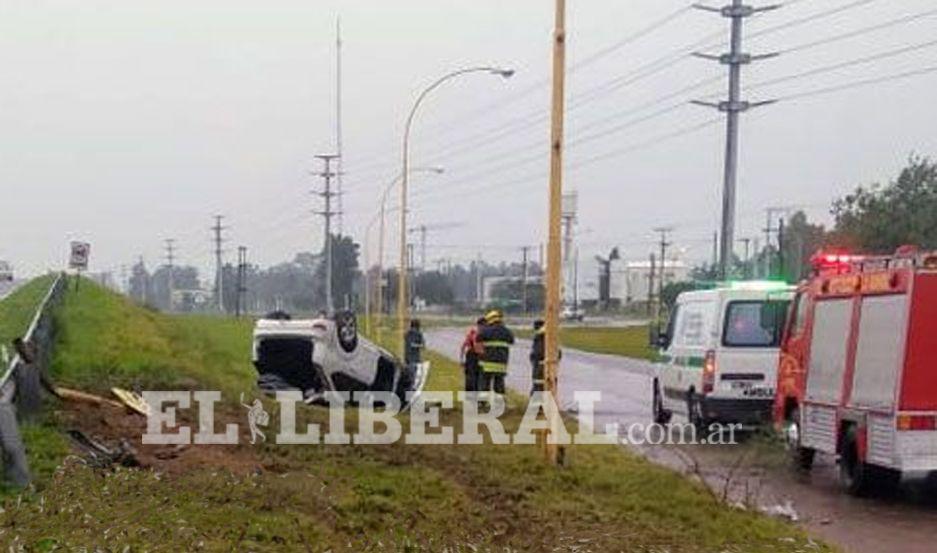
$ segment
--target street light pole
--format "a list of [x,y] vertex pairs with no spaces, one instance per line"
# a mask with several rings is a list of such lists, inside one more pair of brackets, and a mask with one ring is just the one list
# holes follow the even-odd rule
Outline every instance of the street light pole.
[[400,244],[399,257],[397,307],[398,329],[398,343],[402,349],[404,345],[404,339],[409,318],[409,307],[407,275],[408,267],[407,226],[407,209],[409,174],[409,153],[410,133],[415,116],[420,106],[429,93],[448,81],[466,74],[483,72],[509,78],[514,74],[513,70],[487,66],[456,70],[441,77],[432,83],[422,91],[415,101],[407,117],[405,127],[403,139],[400,197]]
[[[372,287],[370,277],[370,232],[373,225],[379,219],[378,273],[378,290],[376,306],[379,320],[377,329],[378,341],[381,343],[383,315],[383,281],[385,238],[385,221],[386,205],[389,193],[402,179],[399,175],[390,182],[382,192],[379,210],[366,229],[365,242],[366,262],[365,281],[366,299],[365,303],[366,331],[370,335],[371,327],[371,301]],[[413,172],[428,172],[441,175],[445,169],[439,166],[413,168]]]

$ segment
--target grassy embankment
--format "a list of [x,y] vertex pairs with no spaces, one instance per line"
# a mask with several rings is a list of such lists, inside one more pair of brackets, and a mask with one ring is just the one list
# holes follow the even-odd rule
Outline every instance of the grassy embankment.
[[[649,345],[649,334],[648,327],[644,325],[639,326],[613,327],[569,326],[560,328],[560,343],[564,347],[596,353],[616,355],[640,359],[653,360],[657,354]],[[528,338],[533,334],[529,329],[520,329],[515,331],[519,337]]]
[[[536,446],[423,446],[403,445],[291,446],[270,444],[233,448],[230,455],[248,456],[250,470],[230,469],[221,454],[180,473],[165,465],[166,473],[135,469],[96,471],[70,462],[37,491],[4,502],[0,519],[0,541],[49,550],[55,545],[162,550],[270,550],[343,551],[380,550],[435,551],[540,550],[563,551],[813,551],[801,532],[785,523],[722,506],[686,479],[612,446],[571,446],[567,452],[567,468],[546,468]],[[60,382],[100,392],[110,384],[184,386],[224,390],[228,402],[237,393],[253,394],[254,374],[249,362],[250,323],[207,317],[169,317],[141,309],[90,284],[67,299],[59,319],[63,332],[53,369]],[[439,390],[454,390],[461,382],[458,366],[431,353],[435,371],[428,387]],[[319,408],[300,409],[299,429],[309,420],[325,424],[327,413]],[[517,426],[522,410],[512,405],[503,420],[509,431]],[[442,424],[459,427],[458,409],[443,412]],[[220,446],[191,446],[182,454],[202,454]],[[269,403],[272,439],[278,415],[275,404]],[[349,426],[357,419],[349,413]]]

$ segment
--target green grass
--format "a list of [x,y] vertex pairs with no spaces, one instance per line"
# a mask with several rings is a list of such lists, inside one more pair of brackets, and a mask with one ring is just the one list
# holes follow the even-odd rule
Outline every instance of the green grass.
[[0,301],[0,343],[12,350],[10,343],[13,339],[24,335],[35,313],[38,306],[47,293],[55,277],[50,275],[36,278],[25,284],[4,299]]
[[252,320],[206,316],[185,316],[173,317],[138,306],[127,299],[84,281],[79,293],[68,293],[56,317],[58,344],[52,363],[52,376],[61,384],[93,392],[105,393],[113,386],[156,390],[199,387],[233,393],[250,390],[254,387],[255,372],[250,361]]
[[[655,350],[649,346],[649,337],[647,325],[622,327],[592,327],[584,326],[564,327],[560,328],[560,341],[562,346],[574,349],[596,353],[616,355],[640,359],[653,360],[656,356]],[[533,333],[527,329],[515,330],[519,337],[529,338]]]
[[[537,446],[416,446],[399,443],[387,446],[247,446],[229,453],[249,457],[255,471],[231,471],[210,461],[182,473],[161,474],[148,470],[99,471],[68,462],[39,491],[4,500],[0,519],[0,540],[31,550],[97,548],[141,550],[458,551],[725,551],[730,552],[807,550],[805,535],[790,525],[752,513],[730,509],[714,501],[700,486],[614,446],[568,446],[565,468],[547,467]],[[169,317],[138,308],[90,284],[65,302],[58,320],[65,333],[55,360],[58,379],[97,390],[109,384],[144,382],[220,386],[233,392],[254,384],[249,360],[249,324],[207,317]],[[428,387],[437,391],[461,388],[461,369],[454,363],[429,351],[433,371]],[[309,421],[326,425],[328,413],[321,408],[299,410],[299,428]],[[503,420],[509,431],[518,425],[523,410],[513,402]],[[459,410],[444,410],[441,423],[459,428]],[[274,428],[279,414],[274,403],[267,402]],[[347,427],[357,424],[355,413],[348,413]],[[405,428],[410,418],[401,416]]]

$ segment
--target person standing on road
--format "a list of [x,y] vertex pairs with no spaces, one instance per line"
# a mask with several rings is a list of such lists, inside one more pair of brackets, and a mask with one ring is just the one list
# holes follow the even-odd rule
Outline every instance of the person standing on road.
[[536,392],[542,392],[545,388],[544,370],[545,348],[545,322],[541,319],[536,319],[533,324],[533,331],[534,331],[531,350],[529,358],[532,366],[532,380],[531,395]]
[[405,364],[412,374],[415,370],[416,366],[422,362],[422,352],[425,347],[425,342],[424,337],[421,331],[421,325],[419,319],[414,319],[410,321],[410,326],[405,336]]
[[480,317],[473,326],[469,328],[461,347],[461,359],[464,370],[465,384],[465,392],[471,392],[478,391],[479,385],[479,355],[483,349],[477,338],[479,330],[485,323],[484,317]]
[[479,329],[477,339],[483,349],[479,359],[479,367],[481,371],[481,382],[480,391],[504,394],[505,390],[505,378],[508,367],[510,346],[514,344],[515,340],[513,333],[503,324],[503,317],[500,311],[492,310],[485,315],[485,324]]
[[544,321],[540,319],[533,322],[533,328],[534,334],[529,358],[532,366],[532,380],[531,395],[535,392],[544,391],[544,369],[543,365],[545,353],[544,335],[545,337]]

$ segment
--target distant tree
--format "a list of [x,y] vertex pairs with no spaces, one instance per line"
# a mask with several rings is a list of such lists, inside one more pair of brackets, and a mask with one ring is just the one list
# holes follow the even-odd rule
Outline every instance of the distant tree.
[[[504,309],[515,311],[523,309],[524,288],[522,279],[509,279],[500,281],[493,285],[491,291],[491,298],[494,306]],[[538,282],[527,282],[527,299],[529,311],[542,311],[544,304],[545,292],[542,284]]]
[[416,275],[414,284],[416,295],[430,305],[452,305],[454,298],[454,292],[448,277],[444,274],[436,271],[428,271]]
[[835,222],[832,240],[836,245],[871,253],[891,253],[901,245],[911,244],[926,248],[937,248],[937,165],[925,157],[911,156],[907,165],[895,180],[886,185],[859,186],[854,192],[834,202],[832,210]]
[[810,274],[811,269],[810,258],[828,243],[828,235],[823,225],[811,224],[803,211],[798,211],[792,215],[785,224],[781,251],[782,255],[778,262],[777,274],[788,282],[797,282]]
[[[359,255],[359,245],[349,236],[342,236],[332,235],[332,294],[335,307],[340,308],[346,305],[346,298],[352,307],[355,303],[355,286],[360,276],[358,259]],[[326,279],[326,263],[320,262],[315,270],[316,284],[316,296],[321,307],[326,306]],[[320,260],[324,259],[325,249],[323,251]]]
[[693,281],[669,282],[663,289],[661,294],[662,304],[666,312],[670,312],[675,304],[678,295],[686,291],[695,290],[699,288],[699,284]]

